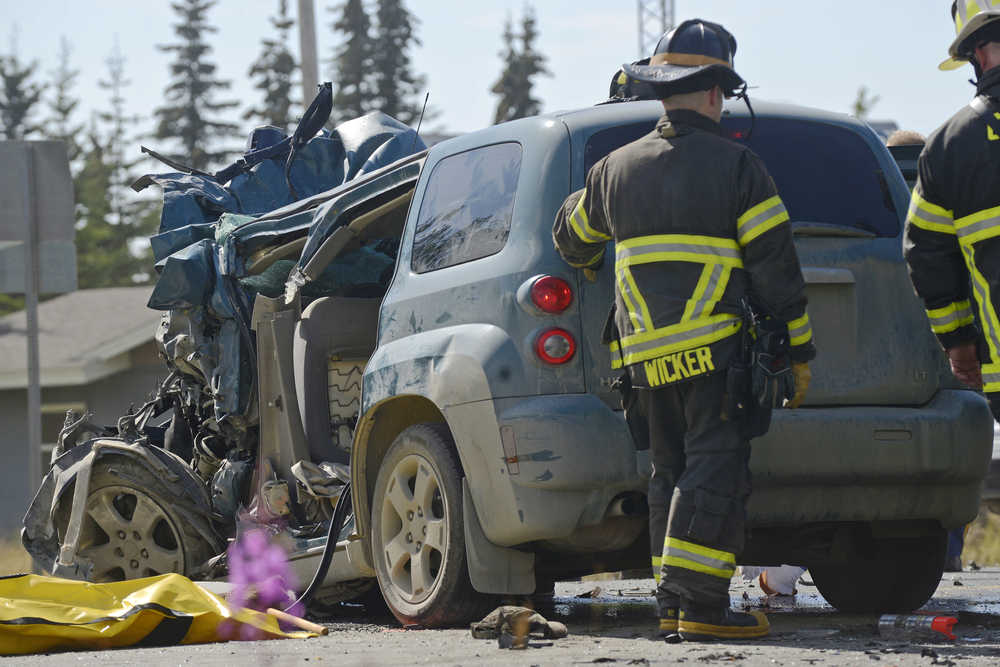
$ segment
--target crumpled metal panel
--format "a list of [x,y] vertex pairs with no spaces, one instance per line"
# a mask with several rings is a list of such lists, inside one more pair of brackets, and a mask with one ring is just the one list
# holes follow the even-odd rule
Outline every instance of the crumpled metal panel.
[[[289,234],[300,233],[325,217],[308,211],[255,223],[254,217],[322,193],[425,149],[425,145],[411,128],[381,113],[374,112],[316,136],[300,149],[289,173],[296,198],[285,181],[283,160],[265,160],[232,180],[228,187],[199,174],[166,173],[148,177],[163,189],[163,208],[159,233],[151,238],[159,277],[148,304],[153,309],[164,310],[204,308],[205,322],[215,333],[218,363],[209,379],[216,405],[216,418],[221,422],[231,418],[240,421],[253,406],[245,390],[252,384],[240,375],[253,367],[254,351],[248,348],[249,295],[239,286],[238,279],[246,276],[245,259],[256,250]],[[341,272],[340,279],[362,283],[370,280],[370,275]]]

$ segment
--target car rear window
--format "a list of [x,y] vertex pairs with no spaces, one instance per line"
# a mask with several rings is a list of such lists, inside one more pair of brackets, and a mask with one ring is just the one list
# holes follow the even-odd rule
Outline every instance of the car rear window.
[[415,229],[411,265],[416,273],[424,273],[493,255],[503,248],[508,237],[521,161],[522,149],[519,143],[502,143],[483,147],[447,157],[437,163],[429,177],[421,204]]
[[[746,144],[763,159],[777,186],[793,222],[813,222],[854,227],[880,236],[896,237],[900,228],[899,217],[890,196],[887,182],[872,150],[860,136],[848,129],[823,123],[792,119],[758,118],[749,141],[744,139],[749,127],[749,119],[723,118],[724,132],[734,140]],[[596,133],[588,140],[584,155],[586,170],[609,152],[650,132],[656,123],[646,122],[610,128]]]

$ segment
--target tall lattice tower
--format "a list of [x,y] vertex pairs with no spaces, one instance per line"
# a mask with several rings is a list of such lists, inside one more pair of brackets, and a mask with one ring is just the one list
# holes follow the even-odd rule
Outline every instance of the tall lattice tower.
[[637,0],[638,36],[639,59],[648,57],[652,52],[661,36],[674,26],[674,0]]

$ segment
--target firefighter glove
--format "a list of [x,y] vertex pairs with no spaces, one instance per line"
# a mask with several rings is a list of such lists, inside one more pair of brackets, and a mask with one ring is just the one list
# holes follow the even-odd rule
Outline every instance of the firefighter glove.
[[792,374],[794,378],[795,389],[793,398],[787,403],[786,407],[791,408],[798,408],[803,401],[810,385],[811,377],[811,371],[808,363],[792,363]]

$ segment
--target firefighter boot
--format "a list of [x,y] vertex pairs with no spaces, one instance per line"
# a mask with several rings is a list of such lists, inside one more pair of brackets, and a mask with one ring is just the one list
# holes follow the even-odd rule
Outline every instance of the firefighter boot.
[[680,609],[678,627],[678,632],[685,641],[708,641],[716,639],[747,639],[763,637],[769,634],[769,623],[764,613],[757,611],[746,613],[734,611],[728,607],[708,607],[693,605],[685,602]]
[[680,599],[675,595],[666,593],[658,588],[656,592],[659,621],[659,637],[666,637],[678,632],[678,622]]

